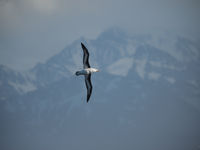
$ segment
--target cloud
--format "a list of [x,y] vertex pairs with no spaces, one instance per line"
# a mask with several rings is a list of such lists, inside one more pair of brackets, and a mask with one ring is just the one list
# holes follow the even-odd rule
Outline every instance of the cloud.
[[57,0],[27,0],[24,2],[29,3],[29,6],[33,6],[35,10],[37,10],[43,13],[49,13],[53,12],[57,9],[59,9],[59,0],[55,1]]

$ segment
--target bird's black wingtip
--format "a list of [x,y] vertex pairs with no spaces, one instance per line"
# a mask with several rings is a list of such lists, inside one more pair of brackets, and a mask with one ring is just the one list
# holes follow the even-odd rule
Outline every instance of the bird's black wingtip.
[[82,48],[86,48],[84,44],[81,42],[81,44]]

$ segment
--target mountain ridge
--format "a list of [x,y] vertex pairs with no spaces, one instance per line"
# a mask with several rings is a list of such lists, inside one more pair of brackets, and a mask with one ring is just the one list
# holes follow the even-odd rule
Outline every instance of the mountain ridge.
[[[173,39],[164,34],[163,37],[156,37],[152,35],[139,36],[129,35],[116,28],[107,30],[94,40],[89,40],[81,38],[69,45],[60,52],[49,59],[44,63],[38,64],[26,72],[17,72],[4,66],[0,65],[0,129],[2,138],[4,145],[0,145],[0,149],[4,149],[5,145],[7,149],[53,149],[80,149],[84,148],[89,150],[98,149],[127,149],[129,148],[142,150],[145,149],[181,150],[198,149],[200,134],[200,118],[199,120],[200,109],[199,96],[200,83],[199,76],[200,72],[199,65],[199,48],[193,43],[184,41],[174,37]],[[82,58],[81,41],[85,44],[90,53],[90,65],[99,68],[100,72],[92,75],[93,91],[90,102],[86,104],[86,90],[83,76],[77,78],[73,73],[82,67]],[[90,144],[87,145],[89,138]],[[76,141],[80,141],[78,145]]]

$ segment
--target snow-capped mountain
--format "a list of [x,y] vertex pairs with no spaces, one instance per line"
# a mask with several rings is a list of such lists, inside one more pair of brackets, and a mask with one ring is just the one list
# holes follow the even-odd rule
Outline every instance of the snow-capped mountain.
[[[130,35],[119,29],[113,28],[102,33],[97,39],[89,40],[82,38],[73,42],[59,53],[49,59],[43,64],[38,64],[33,68],[25,72],[16,72],[4,66],[0,66],[0,90],[1,122],[5,122],[1,125],[2,132],[5,128],[12,131],[2,138],[8,146],[6,138],[12,137],[14,143],[13,147],[20,149],[27,149],[28,145],[22,144],[26,142],[37,146],[31,149],[38,149],[43,148],[54,149],[59,145],[61,149],[79,149],[85,147],[84,149],[128,149],[130,146],[136,149],[198,149],[200,141],[200,121],[199,117],[200,113],[200,82],[199,78],[200,72],[200,49],[196,43],[186,38],[164,32],[160,34],[136,35]],[[99,68],[101,72],[97,73],[92,76],[93,88],[93,93],[89,104],[86,104],[86,91],[83,78],[74,76],[74,72],[82,67],[82,52],[80,42],[83,42],[90,51],[90,65]],[[76,141],[79,141],[79,145],[76,145]]]

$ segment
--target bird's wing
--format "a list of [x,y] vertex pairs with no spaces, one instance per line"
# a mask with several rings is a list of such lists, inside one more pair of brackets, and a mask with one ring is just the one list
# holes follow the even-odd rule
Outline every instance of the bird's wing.
[[91,77],[91,74],[87,75],[85,75],[85,82],[87,90],[87,103],[89,101],[92,91]]
[[89,53],[87,49],[82,42],[81,45],[84,53],[83,58],[83,65],[84,69],[89,68],[90,68],[89,59]]

